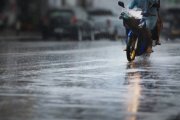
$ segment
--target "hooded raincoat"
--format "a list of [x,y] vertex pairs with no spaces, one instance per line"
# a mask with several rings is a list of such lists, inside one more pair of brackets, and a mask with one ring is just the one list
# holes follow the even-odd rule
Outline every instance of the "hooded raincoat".
[[147,13],[150,15],[148,16],[143,16],[143,17],[146,21],[146,26],[149,30],[153,30],[156,25],[158,17],[157,17],[158,15],[157,8],[151,6],[155,3],[158,3],[158,0],[132,0],[131,4],[129,5],[129,9],[132,9],[136,7],[142,9],[143,13]]

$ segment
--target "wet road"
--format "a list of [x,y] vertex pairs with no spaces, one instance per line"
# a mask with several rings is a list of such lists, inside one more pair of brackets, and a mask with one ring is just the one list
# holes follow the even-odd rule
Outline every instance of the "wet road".
[[99,42],[39,42],[35,43],[27,42],[20,42],[0,43],[0,120],[179,120],[180,108],[180,53],[179,43],[165,43],[160,47],[154,49],[155,53],[149,58],[138,57],[133,63],[128,63],[124,52],[122,51],[124,47],[120,42],[114,42],[103,41]]

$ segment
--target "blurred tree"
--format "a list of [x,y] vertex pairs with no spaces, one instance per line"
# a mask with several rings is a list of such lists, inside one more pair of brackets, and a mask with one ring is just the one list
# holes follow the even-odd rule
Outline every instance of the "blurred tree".
[[40,18],[41,20],[42,12],[42,8],[44,7],[42,7],[44,4],[46,0],[17,0],[18,10],[18,19],[21,21],[22,25],[22,29],[25,30],[34,30],[38,29]]
[[5,7],[7,4],[7,0],[0,0],[0,12],[2,12],[5,8]]
[[168,3],[171,3],[175,4],[180,3],[180,1],[178,0],[165,0],[167,4]]
[[87,0],[78,0],[78,4],[83,7],[86,8],[87,6]]
[[61,0],[61,3],[64,7],[66,4],[66,0]]
[[77,0],[78,5],[86,9],[87,8],[92,6],[94,1],[95,0]]

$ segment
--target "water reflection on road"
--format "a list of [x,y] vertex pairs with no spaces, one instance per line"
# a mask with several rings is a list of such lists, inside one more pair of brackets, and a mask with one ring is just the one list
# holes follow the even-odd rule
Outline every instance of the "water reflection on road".
[[166,43],[161,46],[154,49],[156,52],[149,58],[140,57],[131,63],[127,62],[125,53],[122,51],[124,47],[121,42],[114,42],[103,41],[99,42],[38,42],[35,44],[31,42],[19,42],[1,43],[0,46],[0,113],[0,119],[5,120],[17,120],[21,119],[30,120],[109,120],[165,120],[173,116],[177,116],[180,112],[180,105],[178,101],[180,94],[180,83],[179,79],[180,71],[180,60],[179,45],[176,43]]
[[[128,113],[129,111],[132,115],[129,118],[128,120],[136,120],[136,116],[138,112],[139,104],[139,102],[141,94],[141,87],[140,85],[141,75],[140,73],[136,71],[137,72],[127,72],[127,75],[125,80],[126,80],[129,85],[129,90],[128,94],[131,95],[130,99],[128,103]],[[129,70],[137,68],[136,67],[136,65],[133,61],[132,63],[128,63],[127,68]]]
[[[138,120],[142,118],[138,118],[138,115],[142,108],[143,109],[145,110],[141,111],[143,112],[147,111],[145,109],[148,109],[148,107],[144,107],[148,105],[145,105],[143,108],[142,102],[141,104],[143,93],[144,87],[148,88],[147,87],[149,84],[145,82],[146,85],[141,84],[146,80],[142,78],[144,78],[148,76],[148,75],[152,75],[150,68],[152,68],[151,63],[149,59],[144,58],[139,60],[131,62],[132,63],[127,63],[127,71],[125,77],[125,84],[123,85],[128,85],[128,93],[129,97],[127,107],[128,105],[128,113],[130,113],[130,114],[127,120]],[[153,79],[150,77],[146,79]],[[149,111],[151,111],[150,109]]]

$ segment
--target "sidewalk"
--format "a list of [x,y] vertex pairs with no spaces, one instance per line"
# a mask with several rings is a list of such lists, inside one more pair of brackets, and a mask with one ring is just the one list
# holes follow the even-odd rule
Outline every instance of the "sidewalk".
[[41,40],[42,38],[41,33],[39,32],[20,32],[18,36],[16,33],[16,31],[10,30],[6,30],[4,31],[0,31],[0,41],[15,41],[22,40],[20,41],[31,40]]

